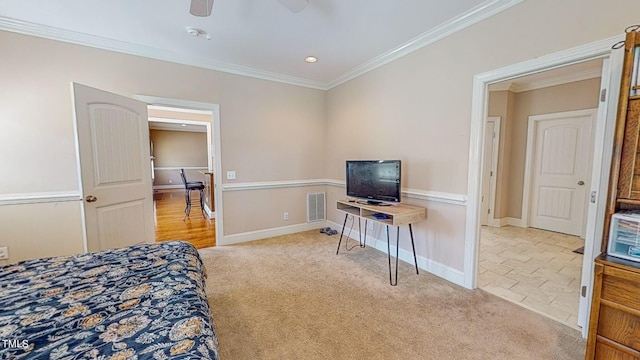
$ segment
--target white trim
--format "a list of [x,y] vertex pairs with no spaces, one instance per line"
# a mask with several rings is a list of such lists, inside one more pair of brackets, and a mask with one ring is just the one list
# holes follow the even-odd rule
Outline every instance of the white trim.
[[506,225],[510,226],[514,226],[523,228],[527,228],[527,222],[521,218],[505,217],[507,218],[502,218],[506,221]]
[[422,34],[399,46],[376,57],[358,66],[326,85],[327,90],[333,88],[386,64],[418,50],[459,31],[464,29],[520,3],[525,0],[489,0],[472,9]]
[[[417,256],[418,268],[433,274],[453,283],[464,287],[464,274],[463,272],[433,260],[427,258],[423,256]],[[368,236],[366,244],[387,255],[387,241]],[[412,252],[400,248],[398,256],[400,260],[413,266],[414,261]],[[343,226],[331,221],[327,221],[327,224],[335,230],[340,232]],[[357,230],[352,230],[350,238],[358,241],[360,234]],[[390,244],[391,253],[394,254],[396,250],[395,245]],[[390,238],[392,243],[394,241],[395,235],[392,234]],[[408,234],[408,232],[405,228],[404,235]],[[399,276],[399,281],[401,281],[402,273]],[[411,274],[416,275],[412,271]]]
[[[501,128],[501,116],[493,116],[491,117],[487,117],[486,122],[494,122],[494,127],[493,138],[490,140],[493,142],[491,158],[491,172],[489,190],[490,193],[489,198],[489,206],[488,204],[489,213],[487,216],[487,224],[495,224],[495,203],[497,187],[498,165],[500,144]],[[483,154],[483,159],[485,159],[487,155]],[[488,139],[484,139],[485,143]]]
[[220,159],[222,159],[221,145],[220,106],[217,104],[175,99],[144,95],[136,95],[133,97],[146,103],[155,109],[179,108],[186,109],[185,111],[197,110],[210,113],[212,117],[213,129],[209,128],[207,133],[208,151],[211,156],[208,156],[209,165],[209,169],[213,169],[214,177],[214,208],[217,209],[216,214],[216,220],[215,233],[217,243],[224,243],[225,239],[224,234],[223,208],[222,183],[222,165]]
[[482,151],[482,125],[486,116],[488,99],[487,94],[487,86],[492,83],[510,79],[520,76],[549,69],[556,68],[592,59],[608,57],[611,52],[611,45],[623,39],[623,34],[613,37],[560,52],[543,56],[516,64],[475,75],[473,79],[469,151],[468,190],[468,202],[465,226],[464,286],[473,290],[476,286],[479,240],[479,207],[481,159],[479,157]]
[[[407,198],[435,202],[444,203],[462,206],[467,206],[467,196],[463,194],[448,193],[444,192],[422,190],[416,189],[406,188],[401,190],[402,195]],[[345,181],[335,180],[330,179],[325,181],[325,185],[345,188],[346,186]]]
[[591,177],[591,190],[596,192],[595,203],[589,202],[589,209],[586,223],[595,225],[586,227],[585,246],[583,258],[583,267],[581,279],[581,286],[586,286],[588,290],[585,297],[580,296],[578,319],[578,324],[584,324],[582,331],[583,337],[587,338],[592,298],[594,271],[594,259],[601,253],[602,233],[609,230],[604,228],[605,208],[602,204],[606,204],[607,198],[613,149],[614,130],[617,117],[617,107],[620,90],[624,50],[611,51],[611,57],[603,62],[601,81],[601,89],[606,89],[606,98],[599,108],[594,134],[594,144],[593,165]]
[[101,37],[9,18],[0,16],[0,29],[13,32],[81,45],[176,63],[194,66],[207,69],[304,87],[322,90],[328,90],[354,78],[424,47],[520,3],[525,0],[489,0],[476,7],[422,34],[411,40],[360,65],[334,80],[326,83],[252,68],[195,57],[190,57],[171,51]]
[[[155,110],[175,112],[194,114],[205,115],[210,115],[212,111],[208,110],[186,109],[185,108],[175,107],[156,105],[149,105],[149,108]],[[202,106],[206,106],[206,103],[194,102]],[[155,119],[164,119],[166,118],[161,118],[149,117]],[[203,125],[199,121],[197,125]],[[177,119],[173,120],[181,121]],[[146,97],[144,96],[138,96],[141,97]],[[153,98],[155,97],[150,97]]]
[[[521,219],[524,228],[528,228],[531,221],[530,217],[531,203],[531,196],[534,172],[533,168],[536,148],[535,147],[537,126],[538,122],[553,119],[558,119],[591,115],[591,125],[592,131],[596,122],[597,108],[590,109],[567,111],[537,115],[528,116],[528,125],[524,171],[524,179],[522,196]],[[593,152],[591,143],[593,138],[593,130],[592,135],[589,141],[589,152]],[[585,217],[581,218],[582,224],[580,228],[584,228]],[[588,211],[588,206],[585,206],[585,211]],[[588,203],[587,197],[583,200]],[[555,231],[549,229],[544,230]]]
[[82,197],[79,191],[57,191],[55,192],[42,192],[24,193],[0,194],[0,206],[9,205],[29,204],[40,203],[51,203],[75,201],[81,201]]
[[4,30],[34,36],[75,44],[122,53],[197,67],[266,80],[322,90],[326,90],[325,85],[319,82],[287,75],[260,70],[233,64],[225,63],[197,57],[190,57],[171,51],[126,42],[67,30],[0,16],[0,30]]
[[224,192],[231,191],[239,191],[254,190],[265,189],[288,188],[312,186],[322,186],[327,185],[327,180],[319,179],[312,179],[308,180],[290,180],[280,181],[258,182],[232,183],[224,183],[222,187]]
[[208,170],[208,167],[203,166],[197,167],[199,166],[193,166],[189,167],[154,167],[154,170],[159,171],[179,171],[180,169],[189,170]]
[[319,222],[305,223],[261,230],[235,234],[227,235],[222,239],[216,238],[216,243],[219,245],[229,245],[252,241],[301,232],[317,229],[325,227],[326,221],[317,221]]
[[555,86],[601,77],[601,69],[596,69],[592,70],[588,70],[581,72],[557,77],[523,84],[513,84],[511,91],[517,93],[545,88]]
[[153,190],[171,190],[180,189],[184,189],[184,185],[179,185],[179,184],[177,185],[157,185],[153,186]]
[[427,201],[451,204],[453,205],[466,206],[467,202],[467,196],[462,194],[447,193],[443,192],[420,190],[406,188],[402,190],[403,197]]

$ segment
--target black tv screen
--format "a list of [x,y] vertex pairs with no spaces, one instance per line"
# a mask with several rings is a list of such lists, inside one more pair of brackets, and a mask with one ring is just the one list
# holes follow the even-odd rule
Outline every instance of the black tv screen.
[[389,202],[400,202],[401,186],[401,160],[348,160],[346,163],[346,184],[347,196],[356,198],[367,199],[370,203]]

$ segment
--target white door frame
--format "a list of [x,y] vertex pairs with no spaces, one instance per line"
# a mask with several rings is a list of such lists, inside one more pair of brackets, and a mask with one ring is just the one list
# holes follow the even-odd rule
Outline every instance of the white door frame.
[[[494,122],[493,151],[491,161],[491,171],[493,175],[490,178],[490,184],[489,189],[490,193],[489,202],[489,207],[490,211],[487,220],[488,226],[496,227],[500,227],[500,220],[495,218],[495,205],[497,184],[498,168],[498,164],[500,145],[501,123],[501,116],[492,116],[487,118],[486,122]],[[485,159],[485,155],[483,153],[483,160]],[[488,140],[484,139],[483,143]]]
[[224,232],[222,186],[221,143],[220,124],[220,110],[218,104],[182,100],[143,95],[137,95],[133,97],[145,102],[149,105],[161,106],[187,109],[194,110],[208,111],[212,113],[213,132],[212,137],[207,136],[208,146],[208,160],[210,168],[214,173],[214,203],[216,218],[215,234],[216,238],[216,244],[225,245]]
[[[473,79],[470,133],[469,160],[467,200],[465,231],[465,252],[463,269],[464,273],[464,287],[471,289],[476,289],[478,265],[479,243],[479,214],[480,208],[482,151],[484,128],[484,120],[487,116],[488,98],[488,85],[494,83],[530,74],[599,58],[607,58],[612,56],[612,45],[624,39],[624,33],[617,36],[552,54],[538,57],[531,60],[475,75]],[[609,95],[604,103],[609,109],[617,107],[615,103],[610,103],[617,95],[619,88],[609,86]],[[601,176],[591,185],[602,189],[604,183],[608,183],[609,171],[602,171]],[[600,191],[597,195],[597,209],[603,211],[606,200],[606,191]],[[612,138],[604,138],[604,133],[596,134],[596,145],[600,137],[605,144],[602,150],[607,151],[612,145]],[[615,122],[615,111],[606,111],[606,125]],[[602,233],[602,224],[588,223],[588,227],[596,226],[595,236]],[[586,298],[590,302],[592,291],[592,286],[586,290]],[[610,74],[614,72],[614,66],[610,66],[608,70]],[[588,323],[583,329],[583,337],[588,328]],[[604,220],[602,216],[596,219],[598,223]],[[599,109],[599,115],[603,115],[602,105]],[[596,232],[600,225],[600,233]],[[595,249],[597,241],[593,241]],[[602,131],[599,127],[595,131]],[[585,246],[585,259],[587,250]],[[592,278],[592,274],[587,275]]]
[[[521,217],[522,227],[528,228],[530,223],[531,195],[532,178],[534,174],[532,170],[535,154],[535,132],[539,121],[544,121],[551,117],[556,118],[559,113],[564,117],[578,117],[590,115],[594,115],[591,125],[591,137],[589,141],[589,156],[590,160],[589,165],[588,174],[590,174],[593,161],[593,145],[595,142],[595,133],[597,114],[598,108],[596,108],[581,110],[567,111],[549,114],[530,116],[528,119],[528,126],[524,174],[524,180],[522,196],[522,202]],[[589,190],[583,201],[588,205],[583,208],[588,212],[588,206]],[[583,216],[581,220],[583,223],[582,227],[583,229],[587,216]],[[585,235],[583,230],[581,237]]]

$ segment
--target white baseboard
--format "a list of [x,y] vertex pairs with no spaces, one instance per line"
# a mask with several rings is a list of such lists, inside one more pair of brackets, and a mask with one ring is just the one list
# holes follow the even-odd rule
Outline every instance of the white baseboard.
[[204,210],[209,218],[211,219],[215,219],[216,218],[216,214],[215,211],[211,211],[207,204],[204,204]]
[[[464,274],[463,272],[422,256],[417,256],[418,268],[429,272],[444,279],[453,283],[464,287]],[[375,239],[368,235],[367,244],[386,254],[387,252],[387,244],[386,240]],[[400,260],[412,265],[414,262],[412,252],[400,248],[398,256]],[[342,230],[342,225],[327,220],[327,225],[339,232]],[[357,240],[359,237],[359,232],[354,230],[351,234],[350,238]],[[393,244],[390,246],[392,254],[395,254],[396,248]]]
[[507,225],[525,228],[528,227],[523,219],[507,217]]
[[167,190],[180,189],[184,189],[184,185],[180,184],[176,184],[178,185],[157,185],[153,186],[153,190]]
[[285,235],[322,228],[326,226],[326,221],[318,221],[318,222],[298,224],[294,225],[268,229],[229,235],[225,235],[220,239],[216,240],[218,245],[230,245],[245,242],[269,238],[272,237]]
[[509,217],[505,217],[503,218],[490,220],[489,224],[487,225],[494,227],[514,226],[519,227],[526,228],[528,227],[524,220],[522,219]]

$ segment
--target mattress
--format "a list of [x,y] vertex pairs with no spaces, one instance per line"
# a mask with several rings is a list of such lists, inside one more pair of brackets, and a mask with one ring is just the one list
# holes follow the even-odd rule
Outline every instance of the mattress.
[[0,267],[0,358],[6,359],[218,359],[218,343],[204,284],[205,269],[197,251],[191,244],[176,241],[141,245],[73,256],[29,260]]

